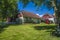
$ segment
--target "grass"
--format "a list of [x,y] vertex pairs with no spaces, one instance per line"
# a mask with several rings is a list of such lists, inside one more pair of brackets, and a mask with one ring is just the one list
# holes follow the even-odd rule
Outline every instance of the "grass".
[[43,23],[39,24],[29,24],[17,25],[12,25],[6,28],[4,28],[5,30],[0,33],[0,40],[60,40],[60,38],[58,37],[57,37],[50,35],[51,32],[47,30],[51,30],[51,28],[49,29],[43,29],[45,30],[41,29],[43,30],[38,30],[34,27],[38,27],[36,26],[40,27],[41,25],[41,27],[52,26],[54,27],[56,25],[52,24],[46,24]]

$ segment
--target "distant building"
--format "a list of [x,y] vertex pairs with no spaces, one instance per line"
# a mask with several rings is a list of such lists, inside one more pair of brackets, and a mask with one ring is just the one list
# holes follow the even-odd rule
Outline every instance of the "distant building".
[[9,17],[7,18],[7,22],[11,23],[12,22],[21,23],[19,24],[28,23],[40,23],[40,16],[30,12],[22,11],[20,12],[17,14],[16,13],[16,17],[12,18],[14,17]]
[[[30,12],[23,11],[19,13],[18,16],[19,17],[21,18],[22,17],[25,23],[40,23],[40,16],[39,16],[35,14]],[[24,16],[21,16],[22,15]]]
[[54,16],[49,14],[44,14],[42,17],[42,19],[47,20],[51,21],[50,22],[50,23],[54,23]]

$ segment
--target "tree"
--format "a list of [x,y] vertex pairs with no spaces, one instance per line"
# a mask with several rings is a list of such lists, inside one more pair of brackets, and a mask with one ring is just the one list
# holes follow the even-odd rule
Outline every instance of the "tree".
[[0,15],[1,13],[0,17],[2,18],[2,21],[4,21],[4,18],[10,17],[15,15],[17,12],[17,0],[0,0]]
[[[2,19],[0,25],[1,27],[6,26],[7,26],[5,22],[6,18],[9,17],[13,17],[14,18],[17,13],[17,4],[18,0],[0,0],[0,18]],[[3,26],[3,24],[4,24],[4,25]]]

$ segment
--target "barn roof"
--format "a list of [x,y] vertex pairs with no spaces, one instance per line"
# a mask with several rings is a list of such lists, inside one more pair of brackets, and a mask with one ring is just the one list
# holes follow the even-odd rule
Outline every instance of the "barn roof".
[[41,17],[45,19],[49,18],[53,18],[54,16],[49,14],[45,14]]

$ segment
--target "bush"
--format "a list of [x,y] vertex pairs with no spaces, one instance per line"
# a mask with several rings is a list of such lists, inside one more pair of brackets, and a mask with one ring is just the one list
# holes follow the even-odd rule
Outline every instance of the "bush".
[[5,22],[1,22],[0,24],[0,28],[6,27],[7,25],[7,23]]

